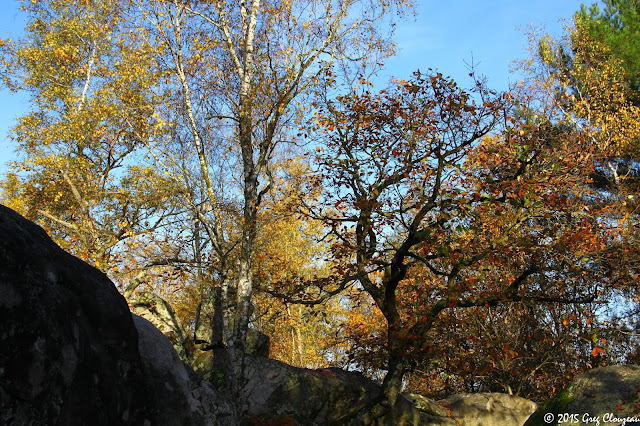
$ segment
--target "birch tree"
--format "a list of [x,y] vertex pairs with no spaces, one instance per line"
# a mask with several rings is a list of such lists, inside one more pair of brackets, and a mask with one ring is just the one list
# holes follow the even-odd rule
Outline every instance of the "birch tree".
[[[218,305],[214,319],[218,334],[207,338],[209,346],[223,342],[231,360],[227,384],[232,392],[239,395],[245,355],[245,341],[252,313],[255,259],[263,200],[277,182],[274,158],[303,153],[306,148],[297,133],[314,97],[332,90],[348,91],[358,77],[374,72],[393,51],[390,29],[394,14],[409,9],[405,0],[350,0],[289,2],[284,0],[218,1],[145,0],[85,2],[50,1],[24,4],[33,16],[32,40],[37,49],[23,49],[4,40],[5,61],[3,75],[10,75],[14,58],[24,58],[14,72],[28,71],[22,86],[14,81],[6,81],[17,89],[34,88],[34,100],[41,101],[33,114],[23,120],[17,131],[25,147],[36,142],[43,150],[70,145],[65,161],[91,161],[77,177],[64,168],[56,185],[65,189],[59,197],[56,191],[50,200],[74,201],[78,208],[65,219],[43,208],[40,215],[66,233],[60,235],[65,240],[80,220],[90,240],[97,227],[119,235],[121,228],[107,226],[107,220],[122,225],[124,236],[131,235],[113,212],[95,205],[106,206],[113,194],[119,207],[128,211],[132,193],[139,194],[152,227],[171,212],[172,226],[154,235],[162,240],[179,235],[174,252],[192,243],[191,259],[148,259],[152,265],[167,266],[170,260],[190,264],[197,272],[199,282],[210,281],[212,300],[209,305]],[[102,176],[96,164],[106,164],[107,170],[130,170],[130,174],[108,173],[113,186],[106,190],[94,178]],[[15,173],[5,182],[5,191],[13,200],[22,190],[20,177]],[[131,297],[147,279],[143,270],[131,280],[124,293]],[[95,183],[100,190],[101,203],[87,195]],[[36,183],[34,193],[41,194],[43,183]],[[96,213],[101,212],[104,223],[97,224]],[[87,253],[96,253],[96,247],[89,246]],[[113,243],[110,233],[104,238]]]
[[123,16],[119,3],[109,0],[81,3],[51,0],[24,4],[23,8],[29,18],[25,37],[20,40],[2,40],[0,62],[5,85],[11,90],[28,92],[31,110],[18,120],[10,135],[20,157],[2,184],[4,202],[32,220],[38,221],[62,246],[114,277],[118,277],[119,257],[123,245],[148,236],[163,227],[173,205],[169,200],[176,191],[175,185],[146,165],[139,162],[144,147],[140,142],[140,137],[150,138],[159,129],[148,119],[153,115],[154,95],[151,87],[157,83],[145,41],[121,31]]
[[[292,142],[297,119],[304,115],[306,102],[318,91],[334,85],[338,78],[353,76],[373,69],[394,49],[382,24],[389,12],[404,7],[404,2],[352,1],[307,1],[301,2],[252,0],[235,2],[210,2],[152,1],[137,3],[134,22],[140,23],[139,29],[156,48],[157,63],[166,75],[165,94],[179,105],[168,105],[158,118],[174,125],[174,137],[149,147],[177,181],[187,188],[186,194],[198,193],[200,198],[186,200],[194,212],[194,218],[202,224],[217,259],[218,273],[217,294],[222,295],[224,310],[224,339],[230,356],[229,387],[235,394],[240,390],[244,359],[246,335],[251,315],[254,287],[253,268],[259,222],[258,215],[264,196],[271,190],[274,181],[271,163],[282,144]],[[234,235],[224,223],[231,210],[237,215],[238,234]]]

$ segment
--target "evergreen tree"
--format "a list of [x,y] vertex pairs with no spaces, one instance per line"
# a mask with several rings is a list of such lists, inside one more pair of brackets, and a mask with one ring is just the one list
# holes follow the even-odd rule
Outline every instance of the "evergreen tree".
[[610,54],[622,62],[629,91],[629,98],[636,106],[640,104],[640,2],[636,0],[604,0],[602,9],[595,3],[588,8],[583,4],[581,10],[576,13],[576,20],[583,23],[581,29],[587,32],[592,39],[608,47]]

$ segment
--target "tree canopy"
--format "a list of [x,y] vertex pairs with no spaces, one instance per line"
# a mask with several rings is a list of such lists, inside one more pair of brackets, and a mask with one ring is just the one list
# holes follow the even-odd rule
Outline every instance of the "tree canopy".
[[507,392],[543,401],[580,371],[607,362],[637,361],[639,350],[634,337],[638,279],[638,144],[640,133],[638,6],[634,1],[614,0],[579,10],[563,38],[532,34],[532,56],[522,63],[530,78],[507,93],[495,92],[471,69],[469,83],[454,81],[436,70],[410,71],[380,91],[369,80],[394,52],[390,16],[412,11],[406,1],[238,1],[121,0],[77,1],[47,0],[22,4],[30,19],[23,40],[0,40],[3,83],[8,89],[30,93],[31,107],[10,133],[19,157],[1,183],[3,202],[41,225],[64,247],[104,271],[115,281],[133,309],[153,311],[185,361],[193,363],[208,350],[229,361],[219,385],[240,396],[248,332],[254,328],[270,336],[272,356],[309,369],[333,365],[359,369],[384,380],[380,400],[360,414],[370,422],[383,415],[405,389],[431,395],[482,390]]

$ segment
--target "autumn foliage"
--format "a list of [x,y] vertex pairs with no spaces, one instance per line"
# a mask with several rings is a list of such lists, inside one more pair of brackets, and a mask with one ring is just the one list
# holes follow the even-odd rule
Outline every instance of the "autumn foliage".
[[[584,344],[572,337],[568,345],[577,345],[577,361],[569,366],[562,331],[555,335],[540,324],[546,316],[598,301],[625,273],[610,266],[619,260],[618,230],[598,221],[613,208],[605,197],[590,189],[592,167],[591,156],[583,134],[566,132],[548,122],[530,122],[520,115],[509,95],[498,95],[487,90],[478,81],[468,93],[438,73],[414,77],[378,94],[350,95],[328,105],[318,121],[324,131],[323,152],[318,158],[318,181],[325,189],[324,204],[311,209],[309,214],[330,224],[336,243],[333,247],[334,258],[342,261],[339,273],[357,279],[387,325],[366,330],[352,323],[359,348],[357,353],[364,364],[379,361],[378,367],[402,376],[406,370],[420,392],[437,394],[438,389],[490,389],[523,393],[533,397],[548,384],[542,380],[552,371],[551,386],[559,387],[558,362],[569,377],[588,362],[582,354],[597,354],[597,337]],[[496,332],[499,322],[517,319],[531,328],[507,336]],[[589,318],[571,315],[573,326]],[[552,341],[553,351],[544,346],[544,340]],[[378,358],[370,355],[383,352],[387,357]],[[587,326],[585,333],[596,334]]]
[[638,362],[640,354],[634,335],[638,296],[638,143],[640,136],[637,66],[627,53],[637,47],[629,33],[637,8],[624,1],[609,1],[606,12],[582,9],[562,39],[532,34],[532,57],[522,62],[530,77],[508,93],[493,92],[471,69],[468,88],[435,70],[419,71],[378,91],[368,79],[394,50],[383,23],[390,11],[406,13],[407,2],[206,2],[101,0],[93,2],[51,0],[23,3],[30,18],[24,41],[0,40],[4,86],[31,94],[31,110],[19,119],[11,135],[18,157],[0,184],[3,202],[40,224],[64,247],[110,275],[130,302],[151,295],[169,303],[176,326],[187,336],[183,347],[188,362],[213,347],[230,349],[234,375],[227,388],[238,392],[247,331],[252,327],[271,337],[271,356],[300,367],[321,368],[334,365],[359,370],[383,381],[384,400],[369,408],[371,419],[383,414],[404,390],[438,398],[460,391],[499,391],[543,401],[585,369],[612,362]]

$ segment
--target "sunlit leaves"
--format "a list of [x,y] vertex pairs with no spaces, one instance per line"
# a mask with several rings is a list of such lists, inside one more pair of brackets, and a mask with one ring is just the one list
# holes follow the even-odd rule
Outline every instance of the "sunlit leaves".
[[[604,196],[590,192],[592,152],[584,149],[585,133],[571,132],[543,120],[529,120],[509,103],[513,95],[497,96],[478,83],[470,93],[459,89],[456,84],[433,72],[376,94],[350,95],[328,105],[313,123],[326,135],[317,151],[318,181],[331,190],[323,196],[323,209],[311,210],[331,226],[336,241],[332,253],[371,296],[385,320],[386,333],[371,333],[379,324],[370,329],[351,327],[358,354],[370,354],[382,348],[388,352],[387,366],[372,356],[372,364],[398,375],[404,369],[420,371],[409,376],[414,383],[437,383],[434,373],[446,375],[454,381],[445,383],[448,389],[472,391],[474,385],[453,372],[468,371],[469,354],[452,352],[457,342],[442,342],[449,352],[436,354],[430,332],[446,335],[447,328],[467,328],[460,324],[503,306],[513,306],[518,315],[529,315],[525,306],[539,306],[542,317],[559,306],[586,305],[602,296],[597,287],[615,282],[607,266],[616,253],[610,250],[617,235],[597,219],[610,208]],[[526,386],[532,396],[541,394],[528,378],[506,380],[510,373],[529,370],[555,386],[565,381],[553,372],[561,350],[555,345],[581,323],[568,316],[566,330],[545,338],[545,350],[525,359],[521,342],[532,343],[523,335],[493,343],[473,333],[460,339],[475,338],[476,363],[486,363],[478,373],[491,378],[481,384],[505,392],[511,386]],[[579,347],[571,374],[585,366],[593,346],[578,344],[574,333],[572,343]],[[483,322],[480,327],[494,327],[506,314]],[[540,318],[529,317],[533,328]],[[438,361],[440,367],[432,368],[429,363]]]
[[26,39],[4,44],[2,62],[13,89],[24,89],[31,93],[31,111],[18,119],[18,123],[12,131],[12,137],[22,158],[14,167],[20,179],[7,182],[5,192],[12,204],[32,219],[38,219],[68,249],[106,271],[117,266],[107,263],[120,241],[145,232],[158,224],[158,202],[157,189],[162,186],[167,195],[176,191],[149,169],[146,178],[141,182],[147,189],[138,188],[139,169],[131,166],[142,148],[141,141],[161,131],[150,118],[155,100],[149,88],[157,82],[147,44],[122,29],[121,3],[113,1],[78,3],[53,1],[23,5],[30,17]]

